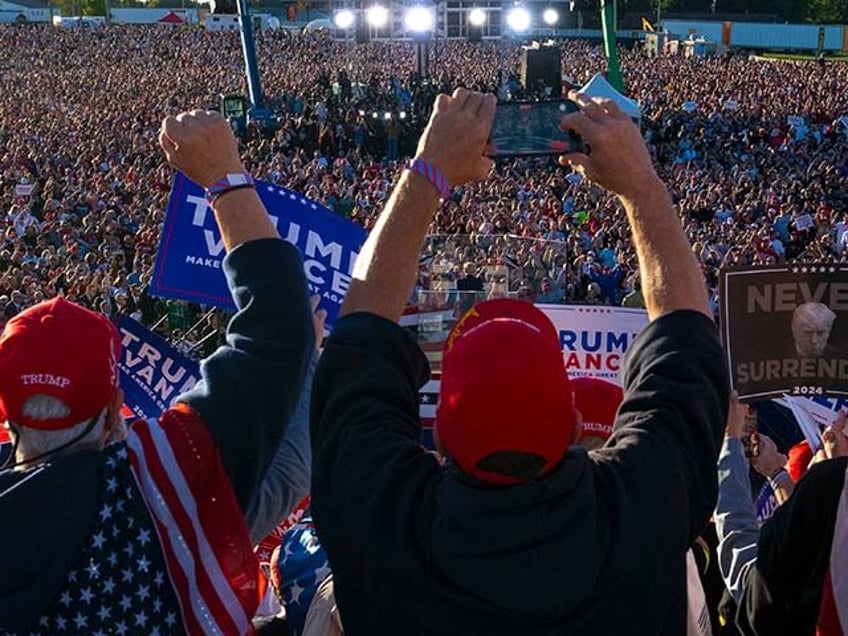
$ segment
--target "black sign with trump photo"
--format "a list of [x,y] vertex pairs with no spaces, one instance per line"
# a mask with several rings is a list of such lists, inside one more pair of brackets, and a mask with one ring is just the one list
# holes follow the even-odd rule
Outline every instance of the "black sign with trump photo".
[[848,270],[848,266],[833,264],[806,264],[802,265],[760,266],[722,270],[720,274],[720,316],[722,337],[729,361],[732,387],[738,391],[741,398],[766,398],[784,395],[823,396],[848,396]]

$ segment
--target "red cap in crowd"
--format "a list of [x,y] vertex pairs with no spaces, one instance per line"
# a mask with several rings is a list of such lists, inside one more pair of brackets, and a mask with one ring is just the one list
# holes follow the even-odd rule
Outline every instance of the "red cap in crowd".
[[[96,416],[107,406],[118,385],[118,363],[121,347],[118,331],[108,318],[58,297],[33,306],[9,320],[0,338],[0,416],[20,426],[44,430],[59,430],[73,426]],[[41,422],[22,415],[21,409],[27,399],[37,393],[56,397],[69,407],[70,413],[65,417]]]
[[810,463],[815,455],[812,450],[807,441],[802,441],[790,448],[788,455],[788,460],[787,465],[789,474],[794,482],[798,482],[806,472]]
[[576,408],[582,416],[582,430],[578,442],[582,442],[588,438],[597,438],[604,442],[611,436],[618,408],[623,400],[623,390],[616,385],[601,379],[593,378],[578,378],[571,381]]
[[435,427],[441,445],[463,472],[487,483],[505,485],[519,483],[522,479],[481,468],[481,462],[499,452],[519,453],[539,457],[544,463],[535,476],[540,476],[554,467],[561,460],[572,440],[575,419],[571,391],[556,330],[545,314],[529,303],[507,299],[497,299],[478,304],[462,317],[451,332],[444,347],[440,395]]

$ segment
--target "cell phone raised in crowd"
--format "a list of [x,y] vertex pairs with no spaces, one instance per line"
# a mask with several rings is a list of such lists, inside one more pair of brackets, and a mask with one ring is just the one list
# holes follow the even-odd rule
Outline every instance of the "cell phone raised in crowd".
[[571,100],[534,102],[504,102],[497,105],[492,130],[485,154],[491,158],[525,156],[561,155],[576,152],[587,152],[587,148],[578,135],[560,129],[560,122],[563,116],[579,110],[579,106]]
[[740,441],[741,441],[744,449],[744,453],[747,458],[755,458],[759,456],[759,444],[758,433],[755,431],[747,435],[742,436]]

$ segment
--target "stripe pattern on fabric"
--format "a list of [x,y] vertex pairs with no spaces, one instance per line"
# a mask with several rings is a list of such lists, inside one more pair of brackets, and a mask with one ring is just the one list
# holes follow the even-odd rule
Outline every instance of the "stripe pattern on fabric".
[[159,420],[138,421],[133,427],[128,440],[132,470],[150,512],[165,556],[169,577],[179,598],[184,627],[189,634],[247,634],[251,629],[250,620],[259,602],[257,584],[258,564],[251,551],[248,531],[214,442],[201,419],[191,408],[181,404],[163,413]]

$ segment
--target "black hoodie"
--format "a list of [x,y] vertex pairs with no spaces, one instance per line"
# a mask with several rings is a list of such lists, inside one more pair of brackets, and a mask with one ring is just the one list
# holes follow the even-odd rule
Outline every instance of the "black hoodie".
[[443,468],[420,447],[417,390],[428,378],[428,363],[413,340],[398,327],[369,313],[347,316],[337,323],[317,369],[312,402],[313,506],[315,522],[333,567],[336,596],[347,634],[529,635],[684,634],[686,614],[686,549],[704,527],[716,502],[716,466],[728,405],[727,366],[714,323],[701,314],[681,310],[649,324],[629,351],[624,375],[625,395],[612,437],[604,448],[590,453],[573,447],[556,469],[538,481],[506,488],[484,488],[470,483],[451,466]]

